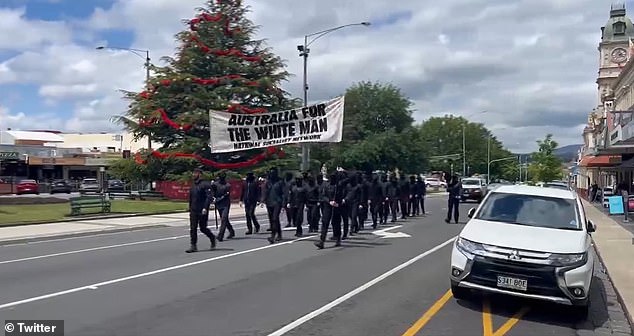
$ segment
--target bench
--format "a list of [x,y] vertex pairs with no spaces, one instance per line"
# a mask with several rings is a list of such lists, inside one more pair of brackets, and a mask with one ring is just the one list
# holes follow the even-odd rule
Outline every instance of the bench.
[[85,209],[94,208],[100,208],[102,213],[109,213],[111,210],[111,202],[103,196],[82,196],[80,197],[76,197],[70,198],[71,216],[75,216],[81,214],[81,210]]
[[166,199],[163,193],[155,191],[139,191],[138,193],[140,201],[141,200],[154,199],[158,199],[162,200]]
[[108,195],[110,199],[134,199],[134,197],[130,191],[127,192],[123,191],[117,191],[115,192],[109,192]]

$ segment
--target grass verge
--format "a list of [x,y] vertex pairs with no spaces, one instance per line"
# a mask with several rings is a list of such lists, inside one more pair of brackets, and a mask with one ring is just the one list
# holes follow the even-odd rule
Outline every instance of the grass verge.
[[[70,216],[70,203],[63,203],[61,204],[45,204],[23,205],[0,205],[0,225],[37,223],[42,222],[50,222],[80,218],[86,215],[93,215],[100,214],[98,209],[88,209],[82,210],[82,215],[78,216]],[[129,214],[152,214],[181,211],[186,211],[187,207],[187,203],[183,202],[165,201],[149,201],[127,200],[112,200],[112,206],[111,213],[106,215]]]

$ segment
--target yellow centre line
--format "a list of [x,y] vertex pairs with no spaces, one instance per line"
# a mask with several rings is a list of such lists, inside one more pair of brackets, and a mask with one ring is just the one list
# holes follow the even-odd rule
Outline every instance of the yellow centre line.
[[513,317],[506,321],[492,336],[503,336],[514,327],[517,322],[529,311],[529,307],[523,307],[520,311],[516,313]]
[[453,296],[451,290],[449,290],[437,301],[401,336],[413,336],[417,334],[431,319],[435,315],[439,312],[442,308],[451,298]]
[[494,335],[493,331],[491,311],[490,307],[490,303],[488,299],[484,299],[482,303],[482,314],[483,332],[483,336],[492,336]]

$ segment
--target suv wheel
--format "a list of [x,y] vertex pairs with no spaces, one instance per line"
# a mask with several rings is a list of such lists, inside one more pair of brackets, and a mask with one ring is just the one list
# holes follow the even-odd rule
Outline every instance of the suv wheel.
[[470,296],[471,293],[469,289],[463,288],[453,284],[451,286],[451,290],[453,297],[459,300],[466,300],[471,297]]

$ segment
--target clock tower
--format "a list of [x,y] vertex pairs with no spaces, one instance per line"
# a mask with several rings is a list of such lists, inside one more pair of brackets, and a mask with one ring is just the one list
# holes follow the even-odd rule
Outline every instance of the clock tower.
[[599,62],[599,69],[597,81],[598,87],[598,110],[602,109],[603,105],[603,97],[607,96],[611,94],[610,90],[611,86],[618,77],[623,67],[634,54],[630,47],[630,40],[634,38],[634,25],[628,16],[626,16],[626,9],[624,4],[615,4],[611,6],[609,21],[601,28],[602,36],[598,48],[600,57]]

